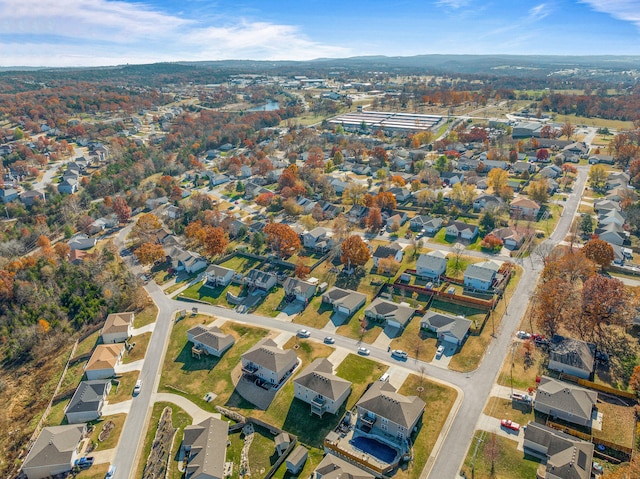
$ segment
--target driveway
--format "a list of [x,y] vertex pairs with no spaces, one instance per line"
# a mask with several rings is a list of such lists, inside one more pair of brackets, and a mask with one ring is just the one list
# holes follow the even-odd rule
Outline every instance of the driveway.
[[169,393],[155,393],[152,397],[152,402],[170,402],[180,407],[191,416],[193,420],[193,424],[199,423],[210,417],[220,418],[220,414],[203,410],[198,406],[183,396]]
[[132,336],[137,336],[145,333],[152,332],[155,328],[155,322],[138,328],[134,328],[132,331]]
[[440,358],[436,358],[435,354],[431,364],[438,367],[448,369],[449,364],[453,356],[457,350],[457,346],[452,344],[448,342],[442,341],[440,344],[444,346],[444,352]]
[[117,365],[115,369],[116,373],[117,374],[121,374],[134,371],[138,371],[142,369],[144,361],[145,360],[138,360],[140,361],[135,361],[130,363]]
[[117,414],[129,414],[133,400],[134,399],[123,401],[118,403],[112,404],[107,403],[102,410],[102,416],[109,416]]

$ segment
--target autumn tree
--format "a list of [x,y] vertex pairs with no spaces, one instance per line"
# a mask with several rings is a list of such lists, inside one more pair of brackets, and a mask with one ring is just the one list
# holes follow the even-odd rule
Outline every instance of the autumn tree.
[[374,198],[374,203],[382,210],[386,210],[390,211],[395,209],[397,205],[396,199],[392,192],[384,191],[377,194]]
[[578,302],[576,296],[573,284],[560,277],[555,277],[547,281],[540,283],[536,292],[534,310],[533,314],[538,328],[544,332],[549,338],[556,334],[562,324],[566,322],[567,318],[574,317],[579,317],[577,306]]
[[160,220],[152,213],[148,213],[141,216],[137,221],[132,230],[133,235],[140,243],[149,242],[153,242],[155,235],[162,226]]
[[273,252],[283,258],[290,256],[296,252],[301,248],[300,238],[288,225],[280,223],[269,223],[264,228],[264,232],[267,236],[266,240]]
[[367,192],[367,187],[356,183],[353,183],[344,188],[342,195],[343,203],[345,204],[360,205],[364,204],[364,197]]
[[508,185],[508,173],[500,168],[494,168],[488,173],[487,182],[488,186],[492,188],[494,192],[499,193]]
[[70,252],[70,248],[68,244],[64,242],[60,242],[56,243],[53,249],[58,258],[62,260],[68,258]]
[[303,280],[307,278],[310,272],[310,268],[306,265],[302,259],[299,259],[296,264],[295,267],[294,275],[299,278]]
[[130,219],[132,210],[125,199],[121,196],[118,196],[113,200],[112,207],[118,219],[121,224],[128,223]]
[[562,125],[560,132],[561,132],[561,136],[566,136],[568,141],[570,141],[575,132],[576,129],[574,125],[569,121],[568,121]]
[[550,156],[549,152],[546,148],[542,148],[537,151],[536,156],[537,160],[543,162],[549,159]]
[[365,224],[370,231],[376,231],[380,229],[383,225],[383,221],[380,208],[374,207],[369,208],[369,214],[365,220]]
[[[636,395],[636,397],[640,399],[640,365],[634,367],[629,383],[629,385]],[[640,468],[638,472],[640,473]]]
[[589,184],[591,188],[597,191],[602,191],[605,187],[608,175],[607,170],[604,165],[597,164],[590,167],[588,176]]
[[473,202],[476,196],[476,192],[475,185],[464,183],[459,182],[454,184],[452,188],[449,196],[452,201],[457,204],[463,206],[470,206]]
[[487,234],[483,239],[480,244],[483,249],[488,250],[493,252],[500,251],[503,245],[503,240],[496,236],[492,234]]
[[614,258],[614,252],[612,246],[608,243],[606,241],[596,238],[587,242],[582,249],[582,254],[587,258],[591,260],[603,269],[610,265]]
[[161,245],[155,242],[145,242],[140,245],[134,252],[135,256],[141,264],[146,265],[152,264],[158,261],[165,261],[166,255]]
[[541,178],[531,182],[528,187],[528,193],[531,199],[541,204],[543,204],[547,202],[549,198],[549,191],[548,180],[545,178]]
[[215,256],[224,253],[228,244],[228,239],[225,234],[224,230],[220,227],[214,227],[210,225],[205,225],[204,230],[205,234],[203,246],[206,253],[210,256]]
[[554,278],[560,278],[567,282],[575,284],[578,281],[583,282],[596,274],[596,267],[594,262],[584,256],[581,251],[570,250],[563,255],[553,254],[550,260],[545,262],[545,266],[541,275],[542,281],[547,281]]
[[400,270],[401,263],[397,261],[394,257],[391,256],[387,258],[381,258],[378,260],[377,273],[383,275],[394,276]]
[[405,186],[406,183],[403,177],[399,175],[395,175],[391,177],[391,182],[395,185],[399,187],[401,187]]
[[255,198],[255,203],[259,205],[260,206],[265,207],[270,205],[275,195],[274,193],[270,192],[264,192],[266,193],[262,193]]
[[367,245],[359,235],[352,235],[343,242],[341,246],[341,252],[342,252],[340,260],[343,265],[345,265],[347,270],[350,271],[353,266],[363,266],[369,259],[371,255]]

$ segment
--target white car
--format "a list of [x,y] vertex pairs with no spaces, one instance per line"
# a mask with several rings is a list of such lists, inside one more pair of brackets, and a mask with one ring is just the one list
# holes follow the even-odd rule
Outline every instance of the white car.
[[435,358],[437,359],[441,358],[443,354],[445,349],[443,345],[440,345],[437,349]]
[[531,336],[531,334],[525,331],[520,330],[522,331],[517,331],[516,336],[520,339],[529,339]]
[[140,379],[138,379],[133,390],[133,393],[134,395],[138,395],[141,391],[142,385],[143,385],[143,381]]
[[370,354],[370,350],[364,347],[359,347],[358,350],[358,354],[362,355],[367,356]]
[[391,353],[391,356],[398,359],[407,359],[408,357],[408,353],[402,350],[397,350],[393,349]]
[[335,339],[333,337],[329,336],[328,336],[324,338],[324,343],[329,344],[333,344],[335,343]]
[[297,331],[297,336],[303,338],[309,338],[311,334],[308,330],[304,329],[302,329]]

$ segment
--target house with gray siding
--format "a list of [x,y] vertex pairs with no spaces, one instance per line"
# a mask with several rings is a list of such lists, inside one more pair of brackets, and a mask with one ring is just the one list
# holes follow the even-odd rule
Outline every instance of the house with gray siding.
[[341,378],[333,374],[333,364],[326,358],[317,358],[294,379],[294,397],[299,399],[311,405],[311,413],[322,417],[325,412],[332,414],[336,414],[351,392],[351,382]]

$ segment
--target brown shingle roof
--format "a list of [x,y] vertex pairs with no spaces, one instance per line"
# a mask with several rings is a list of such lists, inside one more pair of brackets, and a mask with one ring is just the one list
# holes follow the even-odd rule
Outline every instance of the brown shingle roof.
[[108,344],[98,345],[94,351],[85,368],[85,370],[101,370],[115,367],[124,349],[124,344],[120,343]]
[[134,317],[134,312],[123,312],[121,313],[113,313],[108,315],[107,317],[101,333],[102,334],[127,333],[130,325],[132,325]]

